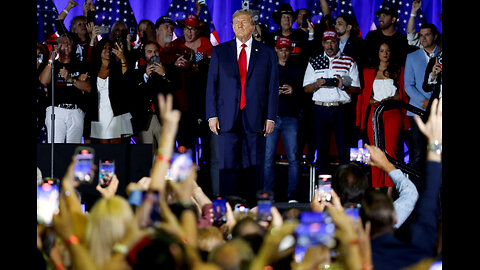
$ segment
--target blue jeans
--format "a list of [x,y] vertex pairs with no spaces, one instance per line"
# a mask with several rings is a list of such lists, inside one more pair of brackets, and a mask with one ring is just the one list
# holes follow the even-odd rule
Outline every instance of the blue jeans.
[[298,148],[297,142],[298,126],[298,119],[293,117],[278,117],[275,123],[274,131],[266,137],[266,146],[264,172],[264,189],[267,190],[273,191],[274,183],[274,159],[278,141],[281,134],[285,146],[287,158],[289,163],[288,172],[288,184],[287,193],[288,197],[291,197],[293,192],[296,190],[299,177],[299,171]]

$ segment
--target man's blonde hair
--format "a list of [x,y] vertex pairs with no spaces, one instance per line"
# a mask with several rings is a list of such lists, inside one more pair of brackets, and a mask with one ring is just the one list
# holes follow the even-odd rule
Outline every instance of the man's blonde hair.
[[232,23],[233,25],[233,21],[237,16],[244,15],[248,15],[251,19],[251,23],[252,25],[256,24],[254,22],[254,18],[253,14],[251,10],[245,10],[241,9],[236,11],[235,12],[232,16]]

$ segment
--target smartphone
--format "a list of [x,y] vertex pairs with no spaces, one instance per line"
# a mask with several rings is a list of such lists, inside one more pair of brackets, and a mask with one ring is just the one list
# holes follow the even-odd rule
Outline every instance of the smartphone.
[[110,31],[109,26],[103,25],[99,26],[98,26],[100,34],[102,35],[103,34],[108,34]]
[[367,148],[350,148],[350,161],[357,161],[365,164],[366,162],[371,160],[370,155],[370,154]]
[[192,166],[193,166],[193,161],[192,150],[188,149],[187,150],[175,151],[172,155],[171,163],[170,167],[167,171],[167,179],[178,182],[182,182],[190,175]]
[[325,81],[324,86],[333,87],[337,87],[338,83],[338,79],[336,78],[324,78]]
[[115,172],[115,161],[110,159],[100,159],[99,164],[99,176],[98,185],[99,185],[103,188],[107,187],[110,184]]
[[257,193],[257,220],[262,221],[270,222],[272,220],[271,209],[271,208],[273,204],[273,193],[268,191],[260,191],[258,192]]
[[89,10],[87,12],[87,23],[94,22],[95,22],[95,11]]
[[226,199],[219,196],[212,200],[213,210],[213,216],[214,214],[213,221],[213,225],[219,227],[224,224],[226,223],[226,213],[227,209],[226,208]]
[[136,40],[137,35],[137,31],[136,27],[129,27],[129,34],[130,34],[132,39]]
[[93,167],[94,157],[95,153],[93,148],[84,146],[80,146],[75,149],[75,152],[77,161],[74,170],[74,176],[75,180],[81,183],[91,183],[93,180],[93,174],[94,176]]
[[359,211],[361,207],[361,204],[347,203],[345,204],[344,205],[345,212],[350,218],[354,219],[353,220],[356,228],[358,226],[359,220]]
[[52,226],[53,216],[59,213],[59,193],[58,180],[44,178],[43,184],[37,186],[37,222],[44,225],[48,226]]
[[327,174],[323,174],[318,176],[317,184],[317,188],[319,196],[319,201],[324,201],[331,202],[332,197],[331,194],[331,183],[332,175]]
[[161,211],[159,203],[159,195],[158,191],[147,191],[143,193],[143,200],[146,206],[142,209],[143,213],[139,214],[141,215],[139,224],[141,228],[153,227],[157,227],[161,221],[161,217],[160,215]]
[[160,64],[161,63],[160,60],[160,56],[155,55],[152,57],[153,63],[157,63]]
[[335,226],[331,217],[327,212],[309,212],[307,211],[300,214],[300,222],[295,230],[294,234],[296,238],[296,245],[294,255],[296,262],[299,263],[303,260],[305,254],[309,247],[320,244],[330,248],[334,247],[336,243],[335,236]]
[[302,28],[308,28],[308,22],[307,20],[309,16],[307,15],[309,14],[303,14],[302,19],[301,29]]
[[55,18],[54,23],[55,29],[58,33],[59,36],[61,36],[68,33],[68,32],[65,27],[64,22],[64,20],[56,19]]

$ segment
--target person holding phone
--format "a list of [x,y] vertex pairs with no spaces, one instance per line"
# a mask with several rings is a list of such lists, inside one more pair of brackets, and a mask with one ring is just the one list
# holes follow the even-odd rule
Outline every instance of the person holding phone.
[[[374,144],[374,139],[372,117],[375,107],[379,105],[381,101],[391,99],[408,102],[408,97],[405,91],[404,84],[404,67],[394,59],[398,59],[392,55],[397,53],[389,42],[383,42],[377,49],[377,57],[373,66],[363,69],[364,84],[364,88],[357,101],[357,110],[358,112],[356,122],[360,129],[367,132],[370,144]],[[388,154],[396,159],[396,152],[401,130],[409,128],[409,124],[405,110],[396,107],[395,109],[387,110],[383,113],[383,118],[385,138],[385,148]],[[372,186],[377,189],[384,187],[388,187],[387,192],[391,197],[393,189],[393,183],[388,174],[378,168],[372,167]]]
[[352,57],[340,52],[339,47],[339,39],[337,33],[333,30],[328,30],[323,33],[322,44],[324,51],[316,55],[309,60],[304,76],[303,85],[305,93],[313,93],[312,100],[314,102],[313,115],[317,154],[317,170],[318,174],[331,174],[328,163],[330,144],[332,133],[334,133],[340,164],[344,164],[348,162],[348,155],[347,146],[345,138],[345,118],[347,118],[349,113],[346,109],[347,104],[351,102],[351,95],[360,92],[360,84],[359,73],[357,64]]
[[153,41],[148,41],[144,43],[142,54],[142,58],[145,59],[146,65],[142,65],[134,71],[134,81],[135,93],[132,97],[132,113],[133,117],[132,122],[134,132],[138,134],[140,143],[153,143],[155,150],[158,144],[161,125],[157,97],[161,93],[166,94],[172,92],[172,83],[168,78],[167,67],[161,62],[160,49],[159,44]]
[[128,98],[131,84],[129,76],[129,70],[122,45],[118,42],[114,42],[107,37],[105,37],[94,47],[93,57],[92,84],[94,89],[90,101],[91,112],[87,115],[90,122],[90,137],[97,143],[108,144],[112,143],[116,144],[129,141],[127,139],[133,132],[131,120],[132,116],[129,111]]
[[274,130],[270,136],[267,136],[266,143],[265,161],[264,170],[264,189],[272,192],[275,184],[274,169],[274,161],[277,145],[281,134],[285,148],[288,161],[288,181],[287,196],[289,200],[297,200],[297,189],[298,181],[300,176],[299,171],[298,138],[298,131],[300,112],[300,100],[303,90],[301,85],[304,74],[303,70],[289,61],[292,50],[292,42],[290,38],[286,37],[279,37],[275,49],[278,58],[279,80],[279,92],[278,115]]

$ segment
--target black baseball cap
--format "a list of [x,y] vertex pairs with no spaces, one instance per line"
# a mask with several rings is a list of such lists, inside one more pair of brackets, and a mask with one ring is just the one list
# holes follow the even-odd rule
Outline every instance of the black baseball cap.
[[386,7],[382,7],[378,10],[373,13],[377,16],[378,16],[383,13],[389,15],[391,15],[393,17],[398,18],[398,14],[397,10],[393,7],[385,6]]
[[176,26],[176,24],[170,17],[166,16],[160,16],[162,17],[158,18],[155,24],[155,29],[159,27],[161,24],[168,23],[173,24],[171,25]]

